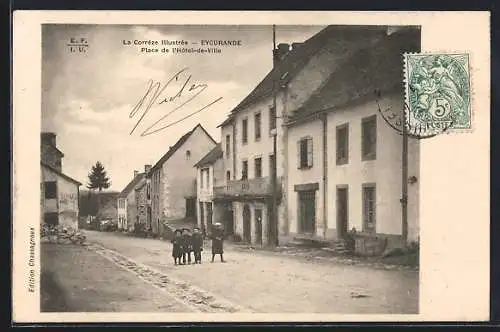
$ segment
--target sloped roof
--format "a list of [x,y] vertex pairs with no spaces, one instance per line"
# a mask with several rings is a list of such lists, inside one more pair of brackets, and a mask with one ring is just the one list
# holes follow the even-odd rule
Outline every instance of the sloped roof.
[[400,87],[403,94],[403,52],[420,52],[420,29],[412,28],[400,30],[388,36],[373,46],[359,50],[338,70],[333,72],[322,88],[311,96],[301,107],[293,112],[287,122],[290,123],[318,112],[339,107],[363,97],[370,95],[377,91],[391,91]]
[[120,197],[127,196],[129,192],[131,192],[135,187],[146,175],[146,173],[139,173],[135,178],[130,181],[127,185],[121,192],[119,195]]
[[216,143],[214,139],[211,136],[201,124],[197,124],[193,129],[185,134],[172,146],[170,148],[160,159],[156,164],[152,167],[150,172],[157,169],[171,157],[184,143],[188,140],[192,133],[194,133],[199,126],[211,140],[215,143]]
[[338,38],[338,34],[353,33],[372,31],[376,32],[381,31],[386,31],[387,27],[383,26],[338,25],[330,25],[325,28],[292,50],[282,59],[277,61],[275,66],[264,78],[230,113],[227,119],[218,126],[223,126],[231,122],[235,114],[246,107],[263,98],[270,96],[295,78],[298,73],[304,68],[312,57],[321,50],[324,45],[327,44],[328,40]]
[[40,162],[41,166],[45,167],[46,168],[60,176],[65,179],[78,185],[78,186],[82,185],[82,183],[76,180],[65,174],[53,167],[43,162]]
[[221,144],[217,142],[217,145],[193,166],[196,167],[200,167],[213,164],[217,160],[223,156],[223,152],[221,148]]

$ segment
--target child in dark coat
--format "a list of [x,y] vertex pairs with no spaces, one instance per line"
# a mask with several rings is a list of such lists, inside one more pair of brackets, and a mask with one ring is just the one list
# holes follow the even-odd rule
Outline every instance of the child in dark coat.
[[182,232],[179,230],[175,230],[173,240],[172,238],[171,242],[173,245],[172,252],[172,256],[174,259],[174,264],[176,265],[181,264],[182,251],[182,247],[183,241]]
[[211,262],[214,262],[215,255],[219,254],[220,256],[221,262],[224,262],[223,255],[223,243],[224,237],[222,225],[219,223],[215,223],[214,226],[211,237],[212,239],[212,258]]
[[192,237],[191,233],[189,229],[184,229],[183,232],[183,243],[182,260],[183,264],[186,264],[186,256],[187,258],[187,264],[191,264],[192,241]]
[[201,253],[203,250],[203,239],[202,234],[199,228],[195,227],[193,230],[192,241],[192,247],[194,254],[195,264],[201,264]]

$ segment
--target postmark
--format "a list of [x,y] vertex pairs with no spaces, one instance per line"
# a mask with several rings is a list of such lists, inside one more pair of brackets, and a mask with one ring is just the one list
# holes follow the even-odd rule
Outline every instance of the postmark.
[[411,128],[421,128],[427,132],[460,132],[472,130],[471,94],[469,64],[469,55],[464,53],[460,54],[435,53],[419,54],[406,53],[404,57],[405,71],[406,125]]

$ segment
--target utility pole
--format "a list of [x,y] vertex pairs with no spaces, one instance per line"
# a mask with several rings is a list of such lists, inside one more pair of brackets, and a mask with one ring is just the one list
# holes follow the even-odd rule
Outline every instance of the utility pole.
[[402,196],[401,200],[402,214],[402,231],[403,243],[406,247],[408,236],[408,135],[407,120],[406,111],[407,110],[403,109],[403,114],[402,143]]
[[[272,238],[270,242],[277,246],[279,245],[279,230],[278,223],[277,200],[277,192],[278,194],[277,185],[277,100],[276,102],[277,94],[276,90],[277,88],[277,84],[276,79],[273,79],[273,97],[274,121],[275,127],[272,132],[273,140],[273,151],[272,184],[272,208],[271,206],[272,213],[271,224],[272,233]],[[273,70],[275,70],[277,61],[276,46],[276,27],[273,23]]]

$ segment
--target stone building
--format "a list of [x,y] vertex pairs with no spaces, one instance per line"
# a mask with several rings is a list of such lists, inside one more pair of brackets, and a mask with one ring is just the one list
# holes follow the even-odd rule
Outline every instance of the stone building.
[[41,177],[40,182],[41,196],[41,223],[46,223],[52,225],[63,225],[78,228],[79,206],[79,192],[80,182],[63,173],[62,166],[62,159],[65,155],[57,148],[56,139],[56,133],[45,132],[41,134]]
[[[277,219],[280,242],[287,242],[291,236],[288,220],[288,190],[287,169],[296,165],[288,165],[288,127],[284,125],[292,111],[300,107],[316,93],[330,77],[331,73],[337,70],[359,49],[369,47],[386,36],[387,27],[375,26],[328,26],[305,42],[291,44],[279,44],[274,52],[275,56],[274,66],[268,74],[230,113],[226,120],[220,125],[221,129],[225,182],[214,188],[214,200],[232,205],[234,221],[234,232],[240,235],[246,242],[268,244],[273,227],[270,220],[272,215],[271,203],[274,193],[271,180],[272,170],[276,167],[278,188],[275,195],[278,203]],[[276,139],[276,157],[273,148],[273,140]]]
[[213,187],[225,182],[222,157],[224,156],[219,142],[216,146],[199,161],[194,165],[197,169],[197,203],[198,211],[197,215],[198,225],[204,233],[211,230],[211,227],[214,222],[222,222],[227,235],[230,235],[234,229],[232,215],[232,206],[229,204],[220,204],[213,201]]
[[195,223],[197,218],[196,183],[197,172],[194,166],[200,159],[216,146],[216,142],[199,123],[191,130],[184,135],[172,146],[168,150],[152,168],[147,175],[147,181],[150,185],[151,195],[151,217],[150,224],[153,232],[157,234],[163,234],[165,224],[172,221],[185,220],[189,220]]
[[[402,136],[384,120],[380,111],[392,111],[394,116],[386,112],[387,117],[401,116],[404,109],[403,68],[403,52],[420,52],[420,28],[405,28],[397,31],[370,45],[366,45],[352,54],[338,69],[332,72],[329,78],[318,92],[310,97],[301,107],[296,109],[287,120],[287,165],[288,226],[291,235],[303,237],[332,240],[345,238],[348,231],[355,228],[359,237],[395,244],[401,240],[402,234],[401,200],[402,194]],[[418,214],[419,141],[411,138],[408,143],[408,198],[408,237],[410,241],[419,239]]]

